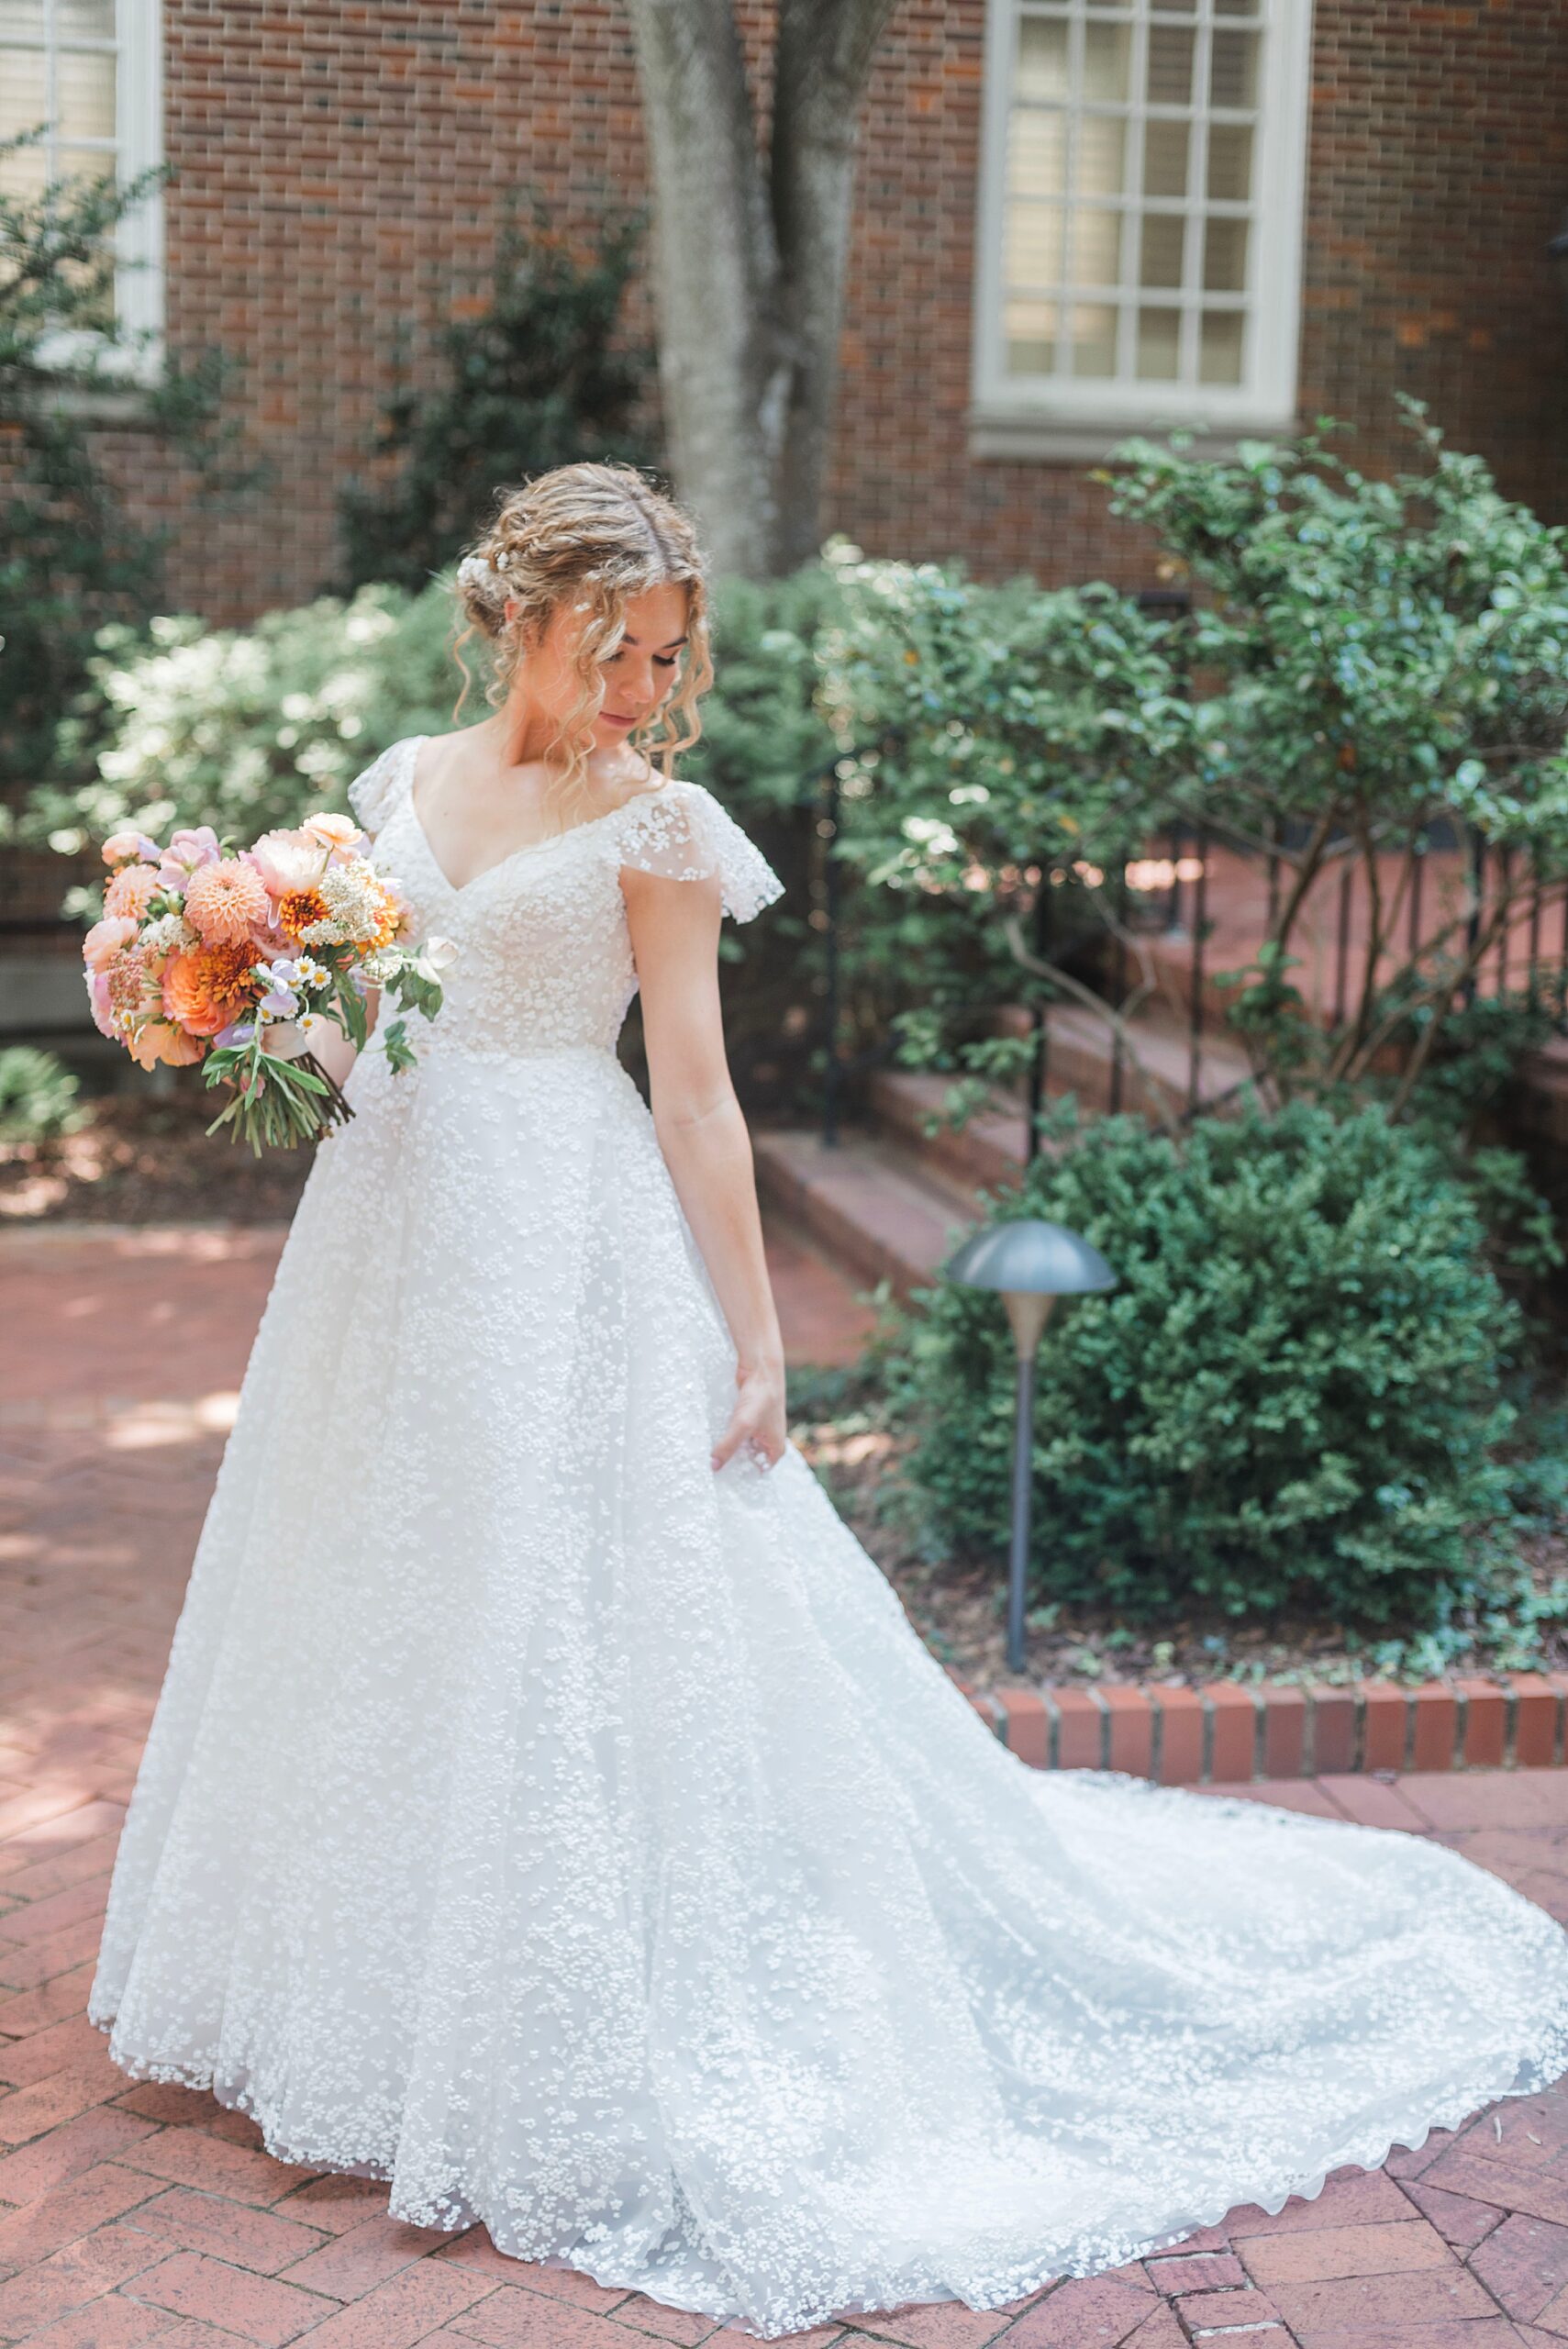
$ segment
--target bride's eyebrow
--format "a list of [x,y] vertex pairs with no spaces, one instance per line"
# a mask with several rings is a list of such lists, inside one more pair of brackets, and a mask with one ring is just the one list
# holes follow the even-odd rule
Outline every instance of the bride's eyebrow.
[[[685,644],[688,640],[687,636],[684,634],[657,649],[662,651],[673,651]],[[629,634],[623,635],[622,644],[637,650],[639,640]]]

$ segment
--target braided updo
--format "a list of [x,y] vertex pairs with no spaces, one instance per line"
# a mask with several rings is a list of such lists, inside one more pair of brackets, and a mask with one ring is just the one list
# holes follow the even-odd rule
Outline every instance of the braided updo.
[[619,462],[579,462],[556,468],[502,495],[491,527],[468,548],[458,567],[453,587],[466,621],[453,649],[469,685],[462,648],[477,633],[487,641],[492,675],[485,696],[496,707],[505,701],[516,672],[560,605],[570,603],[585,615],[574,656],[583,695],[562,725],[563,780],[569,789],[584,783],[591,725],[604,701],[603,662],[624,638],[627,599],[670,584],[686,592],[686,639],[673,688],[637,748],[669,776],[676,754],[699,738],[698,698],[712,682],[705,566],[690,518],[636,470]]

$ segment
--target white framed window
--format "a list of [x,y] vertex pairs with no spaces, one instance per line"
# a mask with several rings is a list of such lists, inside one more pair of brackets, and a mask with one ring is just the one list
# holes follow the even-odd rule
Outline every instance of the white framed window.
[[1106,448],[1126,432],[1184,426],[1205,432],[1285,430],[1295,421],[1306,143],[1310,71],[1310,0],[988,0],[974,332],[973,420],[978,453],[1048,452],[1053,428],[1070,454],[1076,441]]
[[[0,160],[5,184],[15,194],[35,195],[60,179],[85,175],[109,176],[125,185],[162,160],[161,0],[0,0],[0,139],[43,125],[44,139]],[[119,224],[114,305],[118,326],[133,338],[161,338],[163,325],[163,217],[161,190],[153,190]],[[157,363],[157,340],[124,354],[128,368],[143,374]]]

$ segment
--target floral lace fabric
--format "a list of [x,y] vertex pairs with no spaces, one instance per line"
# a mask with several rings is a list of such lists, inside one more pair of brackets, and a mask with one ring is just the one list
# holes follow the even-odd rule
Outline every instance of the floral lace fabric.
[[1517,1891],[1443,1845],[1105,1772],[1035,1773],[996,1742],[907,1624],[896,1598],[792,1446],[775,1468],[706,1463],[732,1396],[733,1349],[640,1098],[612,1050],[635,981],[619,881],[622,864],[720,877],[741,919],[779,890],[765,862],[707,794],[689,784],[522,852],[455,890],[438,868],[407,794],[415,745],[399,744],[355,785],[355,807],[421,918],[462,950],[416,1070],[395,1077],[373,1041],[347,1082],[356,1119],[321,1146],[278,1266],[197,1552],[117,1859],[89,2011],[128,2074],[202,2087],[253,2117],[279,2158],[386,2179],[395,2217],[446,2230],[484,2221],[502,2253],[562,2263],[771,2339],[840,2314],[956,2299],[980,2310],[1176,2241],[1246,2200],[1268,2209],[1568,2069],[1568,1933]]

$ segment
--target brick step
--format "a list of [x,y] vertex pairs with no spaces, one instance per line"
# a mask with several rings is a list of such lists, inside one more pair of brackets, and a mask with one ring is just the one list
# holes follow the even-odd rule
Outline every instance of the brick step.
[[918,1159],[913,1152],[864,1133],[846,1133],[837,1145],[827,1148],[817,1132],[778,1128],[753,1133],[758,1189],[765,1200],[798,1225],[844,1270],[872,1285],[887,1278],[899,1297],[929,1281],[978,1215],[972,1186],[944,1180],[930,1162]]
[[[1111,1107],[1115,1037],[1108,1022],[1078,1004],[1057,1004],[1049,1008],[1045,1090],[1053,1097],[1073,1092],[1085,1110],[1103,1111]],[[1164,1115],[1178,1115],[1187,1105],[1191,1065],[1189,1033],[1184,1024],[1164,1007],[1150,1003],[1136,1014],[1129,1030],[1139,1062],[1152,1084],[1154,1103]],[[1201,1104],[1217,1105],[1251,1074],[1248,1057],[1233,1039],[1216,1033],[1203,1037],[1196,1091]],[[1119,1106],[1127,1111],[1151,1108],[1150,1093],[1128,1054],[1123,1056]],[[1021,1006],[1006,1006],[995,1017],[998,1033],[1021,1036],[1030,1031],[1029,1013]]]
[[1034,1767],[1117,1769],[1168,1784],[1231,1783],[1361,1773],[1563,1765],[1568,1674],[1511,1674],[1406,1686],[1374,1680],[1340,1686],[1218,1682],[1198,1688],[1147,1685],[1009,1687],[980,1694],[950,1666],[951,1676],[1006,1745]]
[[871,1079],[870,1100],[877,1134],[889,1147],[908,1152],[917,1164],[967,1197],[981,1186],[993,1188],[1016,1183],[1025,1169],[1027,1112],[1022,1102],[996,1095],[995,1107],[975,1115],[962,1130],[926,1132],[926,1119],[942,1115],[954,1081],[951,1075],[924,1071],[883,1070]]

